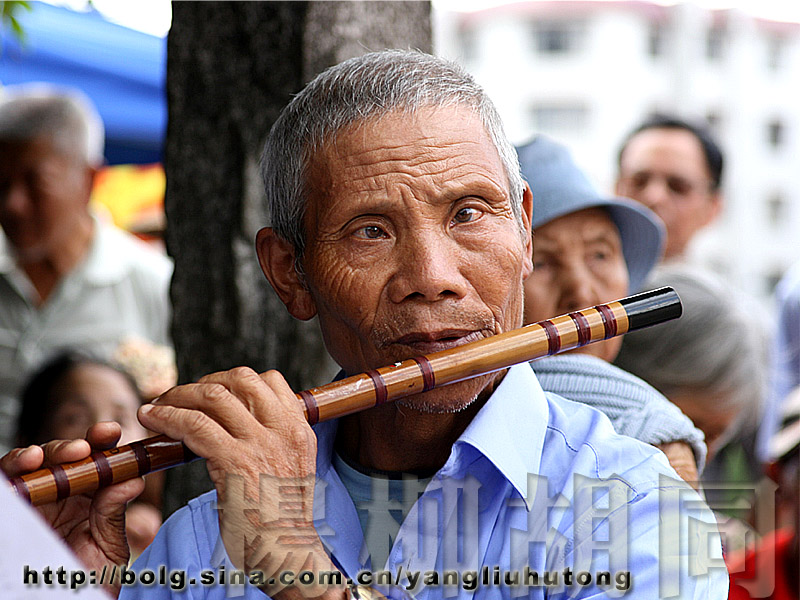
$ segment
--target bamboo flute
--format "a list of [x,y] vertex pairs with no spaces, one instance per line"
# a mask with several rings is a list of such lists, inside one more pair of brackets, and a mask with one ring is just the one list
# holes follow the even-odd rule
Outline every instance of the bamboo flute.
[[[682,311],[679,296],[672,288],[664,287],[536,323],[508,332],[449,349],[410,359],[298,393],[297,398],[302,403],[307,420],[311,424],[347,415],[437,387],[498,371],[513,365],[565,351],[679,317]],[[197,457],[180,442],[159,434],[154,437],[109,450],[95,453],[81,461],[49,467],[12,479],[11,484],[18,495],[38,506],[191,461]]]

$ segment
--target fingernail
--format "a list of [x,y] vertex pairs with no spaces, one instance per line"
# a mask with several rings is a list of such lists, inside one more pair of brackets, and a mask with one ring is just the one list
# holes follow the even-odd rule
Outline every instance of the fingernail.
[[141,414],[145,414],[149,413],[152,409],[153,408],[151,404],[145,404],[141,406],[139,410]]

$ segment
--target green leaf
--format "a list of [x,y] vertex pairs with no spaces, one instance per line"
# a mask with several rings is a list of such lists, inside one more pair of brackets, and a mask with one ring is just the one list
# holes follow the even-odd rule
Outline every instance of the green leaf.
[[7,25],[18,40],[22,43],[25,39],[25,33],[23,28],[17,17],[19,9],[24,9],[30,12],[34,8],[29,0],[7,0],[5,1],[0,1],[0,39],[2,36],[3,30]]

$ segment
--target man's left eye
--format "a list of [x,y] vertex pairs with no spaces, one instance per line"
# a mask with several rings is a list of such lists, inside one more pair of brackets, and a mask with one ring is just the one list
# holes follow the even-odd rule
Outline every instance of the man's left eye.
[[459,223],[466,223],[472,221],[480,215],[478,210],[472,207],[465,207],[458,210],[453,219],[454,222]]

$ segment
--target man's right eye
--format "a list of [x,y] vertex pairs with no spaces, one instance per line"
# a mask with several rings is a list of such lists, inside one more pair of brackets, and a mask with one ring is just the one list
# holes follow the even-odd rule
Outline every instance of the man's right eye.
[[650,180],[650,175],[645,173],[639,173],[634,175],[629,178],[630,185],[637,190],[641,190],[647,187]]
[[386,233],[381,227],[374,225],[369,225],[359,228],[355,233],[356,237],[364,239],[380,239],[386,237]]

